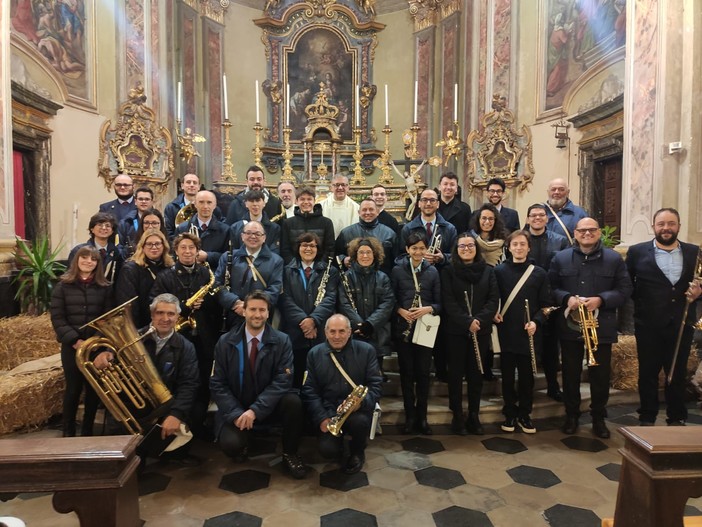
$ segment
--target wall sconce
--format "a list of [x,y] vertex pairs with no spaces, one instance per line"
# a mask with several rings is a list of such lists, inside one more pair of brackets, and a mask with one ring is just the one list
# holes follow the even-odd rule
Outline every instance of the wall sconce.
[[562,119],[557,122],[551,125],[551,126],[555,128],[555,133],[554,135],[557,140],[556,148],[561,149],[566,148],[568,139],[569,141],[568,129],[571,125],[569,123],[565,122]]

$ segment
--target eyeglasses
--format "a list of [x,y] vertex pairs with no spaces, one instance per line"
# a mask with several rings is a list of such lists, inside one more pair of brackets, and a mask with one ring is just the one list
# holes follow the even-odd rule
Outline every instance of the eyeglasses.
[[113,227],[111,223],[109,222],[103,222],[95,224],[95,227],[102,228],[108,228],[112,229]]
[[594,234],[596,233],[600,230],[598,226],[597,228],[576,228],[575,231],[576,232],[580,234]]
[[140,197],[136,198],[136,201],[143,202],[148,202],[152,201],[152,198],[150,197]]
[[434,198],[421,198],[419,201],[419,202],[424,203],[428,203],[432,204],[438,202],[438,199]]
[[473,244],[458,244],[457,247],[460,250],[475,249],[477,245]]
[[302,248],[317,248],[317,244],[313,243],[304,243],[304,242],[300,244],[301,249]]
[[114,183],[115,188],[116,187],[125,188],[131,187],[134,185],[130,183]]
[[148,248],[161,248],[163,245],[163,243],[159,241],[160,242],[148,242],[144,243],[144,246]]
[[357,253],[358,256],[371,256],[373,255],[373,251],[371,250],[358,250]]
[[544,213],[536,213],[534,214],[529,214],[528,217],[531,218],[544,218],[548,215]]
[[504,191],[501,189],[488,189],[487,192],[489,194],[502,194]]
[[251,236],[255,238],[259,238],[265,236],[265,234],[264,233],[256,232],[251,232],[243,231],[243,234],[247,236]]
[[481,217],[480,220],[480,222],[492,223],[495,222],[495,218],[493,217]]
[[346,183],[338,183],[330,185],[335,188],[343,188],[348,186],[348,184]]
[[142,224],[146,227],[159,227],[160,225],[160,221],[146,221]]

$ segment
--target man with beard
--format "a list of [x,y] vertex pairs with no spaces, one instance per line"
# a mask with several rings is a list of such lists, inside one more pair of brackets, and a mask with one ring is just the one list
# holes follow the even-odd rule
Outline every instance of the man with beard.
[[518,212],[514,209],[509,208],[502,205],[502,202],[505,196],[506,185],[503,179],[495,177],[489,180],[486,189],[488,201],[490,203],[498,210],[502,218],[506,228],[510,233],[520,229],[520,224]]
[[413,232],[424,233],[427,247],[431,247],[437,235],[441,235],[441,242],[436,253],[427,252],[424,258],[427,262],[438,268],[447,263],[457,237],[457,231],[453,224],[444,219],[442,215],[437,212],[439,208],[439,197],[434,189],[424,189],[418,198],[418,205],[421,213],[401,229],[399,247],[405,248],[408,237]]
[[264,210],[269,218],[273,218],[281,213],[281,200],[269,192],[265,187],[265,176],[262,168],[256,165],[252,165],[247,170],[246,174],[247,188],[236,195],[229,206],[225,222],[229,225],[231,225],[244,218],[247,210],[245,205],[244,198],[247,192],[251,190],[258,190],[264,193],[265,201],[265,205]]
[[276,220],[279,224],[286,218],[294,217],[295,201],[295,187],[292,182],[283,181],[278,184],[277,190],[283,209],[281,212],[285,211],[285,215]]
[[113,187],[117,198],[111,201],[104,203],[99,206],[99,212],[106,212],[112,214],[116,219],[118,224],[131,212],[136,209],[136,206],[133,194],[133,188],[134,186],[132,178],[128,175],[117,175],[113,181]]
[[548,199],[545,204],[547,210],[548,220],[547,229],[558,234],[565,236],[572,245],[573,241],[573,236],[575,227],[579,220],[587,217],[587,212],[583,209],[572,202],[569,198],[569,194],[570,190],[566,181],[559,178],[550,181],[547,191]]
[[667,422],[669,426],[684,425],[687,418],[687,410],[685,403],[686,368],[694,330],[691,326],[696,322],[696,303],[688,311],[686,321],[682,320],[685,305],[696,301],[702,292],[696,277],[699,248],[695,245],[679,241],[680,217],[678,211],[672,208],[662,208],[653,215],[654,240],[640,243],[629,248],[626,263],[634,285],[634,307],[635,334],[639,367],[638,383],[640,400],[639,417],[641,426],[653,426],[658,412],[658,379],[661,368],[669,374],[679,331],[683,330],[672,380],[664,386],[667,411]]

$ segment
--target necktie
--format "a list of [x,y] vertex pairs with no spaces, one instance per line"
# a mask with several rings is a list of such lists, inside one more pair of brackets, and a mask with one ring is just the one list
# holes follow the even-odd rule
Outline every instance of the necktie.
[[203,232],[207,230],[207,224],[202,224],[201,227],[201,229]]
[[123,201],[122,200],[121,205],[125,206],[129,206],[131,204],[127,201]]
[[258,351],[258,343],[260,342],[255,337],[251,339],[250,344],[249,357],[251,369],[252,373],[255,373],[255,368],[256,358]]
[[104,248],[100,248],[99,251],[101,258],[104,260],[106,256],[106,249]]
[[432,240],[433,235],[432,222],[428,222],[426,225],[426,232],[427,244],[430,245]]
[[306,267],[304,270],[305,277],[308,281],[309,280],[312,273],[312,268],[310,267]]

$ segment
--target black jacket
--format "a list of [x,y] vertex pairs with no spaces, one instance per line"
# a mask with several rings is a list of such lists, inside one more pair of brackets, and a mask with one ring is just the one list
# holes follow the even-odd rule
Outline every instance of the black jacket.
[[183,223],[176,228],[176,235],[186,232],[190,232],[192,224],[195,225],[194,230],[196,230],[201,241],[201,249],[207,253],[207,263],[214,269],[218,264],[220,257],[227,250],[229,242],[229,226],[212,216],[207,226],[207,230],[201,231],[198,226],[197,213],[188,221]]
[[148,262],[148,266],[141,266],[133,261],[129,261],[124,265],[115,288],[115,299],[118,306],[134,297],[138,297],[131,305],[131,311],[135,325],[141,327],[148,325],[151,319],[149,307],[149,296],[155,281],[158,274],[167,269],[164,265],[162,261],[156,262]]
[[285,262],[288,263],[296,256],[294,253],[294,245],[297,238],[300,234],[307,232],[312,232],[319,236],[321,243],[318,256],[321,261],[326,261],[328,257],[334,256],[334,248],[335,240],[333,222],[329,219],[322,215],[322,208],[320,204],[315,204],[312,212],[307,214],[302,213],[296,205],[294,216],[286,219],[282,224],[280,253]]
[[[396,308],[411,309],[416,290],[408,255],[398,258],[397,265],[392,269],[391,280],[396,300]],[[422,306],[432,306],[435,315],[439,315],[441,310],[441,286],[439,273],[436,268],[422,260],[420,271],[417,275],[417,279],[420,289],[420,295]],[[395,323],[393,327],[395,336],[399,338],[408,326],[407,322],[395,312]]]
[[530,233],[531,241],[529,255],[539,267],[548,271],[549,267],[554,255],[558,252],[570,246],[568,239],[566,237],[548,230],[546,230],[540,235],[535,235]]
[[[324,296],[319,305],[314,306],[321,282],[327,268],[327,263],[319,261],[315,262],[309,281],[305,280],[302,265],[298,259],[294,259],[284,268],[283,285],[283,291],[280,297],[279,304],[283,324],[282,329],[291,339],[294,350],[308,348],[319,343],[324,340],[324,326],[327,320],[335,311],[337,300],[337,291],[339,279],[339,272],[332,264],[330,268]],[[317,338],[313,340],[306,339],[299,327],[300,322],[309,316],[314,320],[317,331]]]
[[470,221],[472,213],[470,206],[457,197],[453,197],[455,198],[447,204],[440,200],[438,212],[444,219],[455,227],[457,234],[461,234],[469,230]]
[[95,334],[96,330],[90,327],[81,328],[86,324],[107,312],[111,307],[112,301],[111,288],[107,286],[99,286],[93,283],[72,283],[58,282],[53,290],[50,308],[51,321],[58,340],[62,345],[71,346],[79,339],[87,339]]
[[391,214],[385,210],[379,212],[378,219],[380,223],[387,226],[392,229],[395,233],[399,235],[400,229],[400,225],[396,218]]
[[384,262],[379,268],[389,276],[394,264],[394,261],[398,253],[398,238],[396,232],[381,223],[377,219],[370,223],[361,220],[343,229],[337,238],[335,244],[335,256],[341,257],[342,261],[347,255],[347,249],[348,245],[353,239],[361,237],[375,237],[381,244],[384,251]]
[[116,219],[118,223],[126,217],[128,213],[136,209],[136,202],[133,197],[132,200],[128,205],[124,205],[117,199],[103,203],[99,207],[99,212],[104,212],[112,214]]
[[502,206],[499,211],[500,215],[503,220],[506,229],[510,233],[521,229],[518,212],[514,209],[509,208]]
[[307,371],[301,394],[306,411],[313,424],[318,427],[324,419],[334,417],[339,406],[353,389],[336,367],[330,356],[334,352],[338,361],[354,383],[368,388],[368,392],[358,411],[371,413],[381,396],[382,377],[376,358],[375,351],[370,344],[350,339],[346,346],[337,352],[333,351],[326,341],[311,349],[307,358]]
[[[232,225],[238,221],[248,216],[248,211],[245,206],[244,196],[249,190],[243,190],[235,196],[229,206],[225,222],[229,225]],[[281,213],[281,203],[280,199],[266,191],[268,199],[264,208],[264,211],[269,218],[273,218]]]

